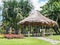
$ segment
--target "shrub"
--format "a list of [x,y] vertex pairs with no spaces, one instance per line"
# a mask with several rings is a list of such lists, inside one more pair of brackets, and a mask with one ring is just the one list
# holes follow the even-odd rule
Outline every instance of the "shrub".
[[4,37],[9,39],[18,38],[24,38],[24,35],[22,34],[5,34]]
[[14,38],[13,37],[13,35],[11,34],[5,34],[4,37],[10,39]]
[[25,35],[21,34],[16,35],[16,34],[12,37],[17,38],[24,38],[24,36]]

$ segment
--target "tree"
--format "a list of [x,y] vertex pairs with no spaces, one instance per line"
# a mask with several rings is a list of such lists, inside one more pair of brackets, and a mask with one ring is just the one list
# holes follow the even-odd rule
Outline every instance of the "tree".
[[[6,31],[7,33],[10,27],[11,27],[15,29],[15,33],[17,34],[18,32],[19,26],[16,24],[25,17],[28,16],[29,12],[30,11],[32,7],[28,2],[28,0],[24,1],[24,0],[19,1],[19,2],[16,0],[6,0],[8,1],[3,1],[4,5],[3,12],[2,17],[3,15],[3,23],[4,27],[6,30]],[[7,28],[8,29],[6,29],[6,28]]]
[[59,23],[58,21],[60,20],[60,5],[59,7],[60,3],[60,0],[49,0],[48,3],[46,3],[42,8],[41,6],[42,10],[41,13],[53,20],[54,20]]

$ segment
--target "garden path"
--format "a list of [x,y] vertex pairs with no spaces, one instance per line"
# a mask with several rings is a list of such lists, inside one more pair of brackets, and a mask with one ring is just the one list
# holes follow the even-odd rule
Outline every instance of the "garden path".
[[47,41],[53,44],[55,44],[60,43],[60,41],[51,39],[44,37],[33,37],[41,40],[43,40]]

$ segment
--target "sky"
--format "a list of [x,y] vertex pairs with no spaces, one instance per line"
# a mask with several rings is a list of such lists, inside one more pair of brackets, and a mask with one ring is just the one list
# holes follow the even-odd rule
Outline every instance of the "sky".
[[[47,0],[30,0],[30,3],[31,1],[33,5],[35,10],[41,10],[41,8],[40,7],[44,5],[49,1]],[[0,6],[2,6],[3,2],[2,4],[2,0],[0,0]]]
[[49,1],[47,0],[31,0],[31,1],[33,5],[35,10],[42,10],[40,7],[44,5]]
[[[34,10],[42,10],[40,7],[44,5],[49,1],[47,0],[30,0],[30,1],[34,7]],[[3,5],[2,0],[0,0],[0,6],[3,7]],[[0,22],[2,20],[2,16],[0,16]],[[2,11],[0,11],[0,14],[2,14]]]

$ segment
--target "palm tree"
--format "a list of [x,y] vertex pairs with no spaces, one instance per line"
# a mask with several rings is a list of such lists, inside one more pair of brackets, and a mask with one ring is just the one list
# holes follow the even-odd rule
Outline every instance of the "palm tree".
[[59,4],[60,6],[60,1],[58,0],[49,0],[47,4],[42,7],[43,10],[41,11],[43,15],[44,14],[51,19],[52,19],[58,22],[58,21],[60,17],[60,8]]
[[[59,7],[60,3],[60,0],[49,0],[48,3],[47,3],[43,6],[41,7],[42,9],[41,13],[53,20],[59,23],[60,25],[60,20],[59,22],[60,18],[60,5]],[[57,33],[58,31],[60,33],[58,29],[58,26],[54,26],[56,27],[53,27],[55,32]]]
[[[29,12],[30,11],[32,7],[28,2],[28,0],[24,1],[24,0],[19,1],[19,2],[15,0],[10,0],[6,1],[2,1],[4,2],[3,15],[2,13],[3,19],[3,23],[6,28],[8,27],[8,29],[11,27],[15,29],[15,32],[17,35],[19,27],[17,24],[17,22],[18,22],[24,18],[24,17],[28,16]],[[8,32],[7,30],[6,32]]]

